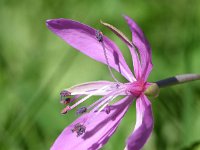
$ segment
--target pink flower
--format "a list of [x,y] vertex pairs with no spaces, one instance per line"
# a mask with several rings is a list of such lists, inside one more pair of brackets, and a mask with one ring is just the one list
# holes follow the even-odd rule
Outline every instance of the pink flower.
[[[110,29],[122,39],[122,41],[126,43],[130,50],[132,56],[134,68],[134,76],[129,68],[122,54],[116,44],[107,37],[105,36],[99,31],[88,26],[72,20],[64,19],[55,19],[47,21],[47,25],[50,30],[61,38],[70,45],[86,55],[98,61],[107,65],[115,81],[116,82],[104,81],[95,81],[76,85],[61,92],[61,101],[68,106],[63,109],[62,113],[69,111],[76,107],[81,103],[85,101],[91,96],[100,95],[102,97],[87,107],[78,108],[76,112],[81,115],[81,116],[68,126],[64,130],[55,141],[51,148],[53,150],[73,150],[71,149],[81,150],[90,149],[88,150],[100,149],[109,139],[116,130],[121,120],[135,99],[136,99],[136,124],[132,133],[126,141],[126,149],[131,150],[138,150],[142,148],[151,134],[153,127],[153,120],[151,104],[150,102],[144,93],[151,83],[147,83],[147,79],[152,69],[151,53],[151,49],[142,31],[136,23],[130,17],[124,16],[129,26],[132,33],[132,42],[130,42],[117,31],[111,28]],[[126,83],[119,83],[112,73],[111,68],[113,68],[125,77],[129,81]],[[111,103],[115,98],[122,95],[124,98],[114,103]]]

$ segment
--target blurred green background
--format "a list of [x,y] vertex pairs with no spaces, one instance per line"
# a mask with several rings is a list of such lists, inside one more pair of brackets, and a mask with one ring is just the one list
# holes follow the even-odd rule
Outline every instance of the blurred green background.
[[[77,117],[73,112],[66,115],[61,115],[60,111],[63,107],[59,102],[59,93],[63,89],[82,82],[97,80],[112,80],[106,66],[99,63],[79,53],[49,31],[45,25],[46,19],[59,18],[67,18],[74,19],[99,29],[116,42],[124,54],[131,67],[131,58],[127,48],[114,34],[99,23],[100,19],[114,25],[131,37],[131,33],[121,15],[125,14],[135,19],[144,31],[152,47],[154,68],[150,76],[149,81],[156,81],[163,78],[178,74],[187,73],[199,73],[200,61],[200,1],[196,0],[178,0],[174,1],[166,0],[100,0],[96,1],[92,0],[85,0],[81,1],[75,0],[23,0],[19,1],[13,0],[0,0],[0,7],[0,98],[0,149],[5,150],[38,150],[49,149],[51,145],[62,130]],[[147,144],[145,145],[144,150],[200,150],[200,81],[183,85],[162,89],[158,98],[152,99],[154,115],[155,125],[153,133]],[[117,131],[107,144],[103,149],[108,150],[122,150],[125,145],[125,141],[133,129],[135,122],[135,102],[126,115]],[[120,81],[125,81],[125,80],[118,75]]]

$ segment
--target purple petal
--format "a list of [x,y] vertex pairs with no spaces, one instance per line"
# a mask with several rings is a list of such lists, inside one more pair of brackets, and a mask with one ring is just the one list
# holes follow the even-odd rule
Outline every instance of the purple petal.
[[[132,103],[133,99],[132,97],[125,97],[125,98],[116,103],[116,104],[109,106],[109,114],[104,111],[98,113],[90,113],[83,115],[72,123],[72,124],[65,128],[64,130],[59,136],[51,148],[51,150],[70,150],[74,149],[79,150],[87,149],[90,150],[99,149],[105,144],[106,144],[109,139],[113,133],[114,133],[118,126],[122,118]],[[82,123],[85,122],[84,124],[86,128],[86,132],[82,135],[78,137],[77,138],[76,134],[71,131],[77,123]]]
[[91,81],[93,82],[88,82],[76,85],[65,90],[68,91],[72,94],[70,95],[86,95],[91,94],[100,89],[103,89],[104,88],[109,90],[102,90],[96,94],[93,95],[105,95],[110,92],[111,89],[116,90],[117,86],[116,88],[116,84],[115,82],[103,81]]
[[142,72],[141,65],[138,54],[137,53],[134,47],[132,47],[128,46],[132,56],[133,64],[134,68],[134,72],[136,79],[137,79],[141,78]]
[[115,34],[129,47],[132,57],[134,69],[134,73],[136,78],[137,79],[141,78],[141,63],[140,65],[139,57],[137,53],[135,48],[133,46],[132,42],[130,42],[130,40],[118,29],[112,25],[104,22],[102,20],[101,22],[102,24],[108,28]]
[[132,32],[132,40],[133,44],[137,47],[141,58],[142,70],[142,78],[146,81],[152,69],[152,62],[151,49],[149,44],[147,40],[144,35],[144,34],[140,28],[130,17],[126,16],[124,16],[124,17],[128,24]]
[[151,104],[147,97],[144,95],[143,95],[137,99],[136,102],[136,110],[137,112],[135,129],[134,130],[130,137],[128,138],[127,143],[127,147],[125,147],[129,150],[140,150],[146,142],[150,135],[152,131],[153,127],[153,117],[152,113]]
[[[72,20],[64,19],[54,19],[52,20],[48,20],[46,24],[51,31],[60,37],[70,45],[86,55],[87,55],[92,58],[105,64],[106,64],[106,60],[104,54],[102,43],[97,39],[96,34],[97,30],[94,29],[88,26]],[[125,61],[123,56],[116,44],[105,36],[103,36],[103,44],[105,47],[110,66],[119,72],[130,81],[135,81],[135,79],[133,75]]]

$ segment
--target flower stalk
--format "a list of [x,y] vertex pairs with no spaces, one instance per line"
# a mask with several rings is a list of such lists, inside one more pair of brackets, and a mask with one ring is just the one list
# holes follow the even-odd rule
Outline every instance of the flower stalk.
[[159,88],[161,88],[174,85],[180,84],[193,81],[198,80],[200,80],[200,74],[181,74],[183,75],[179,75],[172,77],[157,81],[156,84],[157,84]]

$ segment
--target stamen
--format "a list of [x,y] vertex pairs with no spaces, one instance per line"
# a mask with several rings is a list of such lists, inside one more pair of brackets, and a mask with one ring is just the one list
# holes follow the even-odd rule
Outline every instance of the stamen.
[[65,90],[61,91],[60,95],[63,97],[65,97],[70,95],[72,94],[68,91]]
[[71,110],[70,106],[67,105],[61,112],[62,114],[66,114],[69,110]]
[[105,105],[109,104],[107,102],[114,96],[109,96],[106,98],[100,103],[91,110],[91,112],[95,112],[98,111],[98,110],[101,106],[107,104]]
[[83,113],[87,112],[87,107],[82,107],[80,108],[76,111],[77,115],[83,114]]
[[105,108],[109,105],[108,104],[118,96],[120,95],[117,94],[115,95],[109,99],[108,98],[108,102],[107,100],[106,103],[97,111],[100,112]]
[[75,131],[77,133],[77,137],[78,137],[83,134],[85,133],[86,127],[83,125],[79,123],[77,123],[71,131],[74,133]]
[[[110,102],[118,96],[121,95],[119,94],[125,90],[123,89],[121,89],[110,93],[106,96],[100,99],[102,100],[90,111],[92,112],[96,112],[103,104],[104,106],[103,105],[104,109],[107,105],[105,105],[105,104]],[[101,108],[100,112],[102,110]]]
[[[110,113],[110,109],[108,105],[110,101],[111,101],[119,95],[110,96],[112,93],[115,93],[113,92],[112,91],[109,95],[109,96],[103,97],[100,103],[98,103],[98,105],[93,108],[90,112],[95,114],[90,118],[87,120],[87,125],[90,121],[91,123],[97,116],[100,112],[101,111],[104,109],[106,114],[109,114]],[[100,109],[98,108],[101,107]]]
[[95,34],[98,41],[101,42],[103,41],[103,33],[101,31],[97,30],[96,30]]
[[[104,104],[98,111],[99,112],[100,112],[105,108],[107,107],[109,103],[108,102]],[[112,99],[114,99],[113,97]]]
[[83,95],[75,95],[72,99],[71,97],[70,103],[73,102],[82,96]]
[[61,95],[60,101],[62,104],[66,104],[70,103],[71,99],[72,98],[66,96],[71,96],[71,93],[69,91],[63,90],[62,92],[61,90],[60,97]]
[[81,103],[83,102],[92,96],[96,94],[100,93],[104,90],[105,90],[110,86],[107,85],[103,87],[94,92],[79,100],[78,102],[71,106],[71,109],[75,108],[77,106]]
[[111,109],[110,108],[109,103],[113,100],[123,92],[124,92],[125,89],[123,87],[122,89],[115,91],[110,92],[110,93],[96,101],[96,102],[92,104],[88,107],[87,106],[87,110],[92,109],[90,112],[95,114],[94,115],[86,120],[84,124],[88,124],[93,121],[95,117],[99,114],[101,110],[105,111],[105,113],[109,114]]
[[110,73],[114,81],[117,81],[115,82],[120,83],[116,78],[112,72],[112,70],[109,63],[108,58],[105,47],[103,40],[103,35],[101,31],[97,30],[96,33],[96,37],[98,41],[102,44],[104,54],[106,61],[106,63],[108,67]]
[[62,98],[60,102],[63,104],[67,104],[70,103],[71,99],[72,98],[66,98],[63,100]]
[[[111,85],[109,89],[107,89],[107,92],[111,92],[109,93],[108,94],[107,96],[108,96],[113,93],[113,91],[119,90],[119,89],[121,86],[118,84],[113,84],[115,85]],[[106,97],[105,96],[101,98],[93,103],[89,106],[87,108],[88,110],[92,108],[97,105],[105,99]],[[121,87],[123,88],[123,86]],[[121,85],[122,85],[122,84],[121,83]]]
[[92,108],[101,102],[106,98],[104,97],[101,98],[90,105],[87,109],[91,109]]

